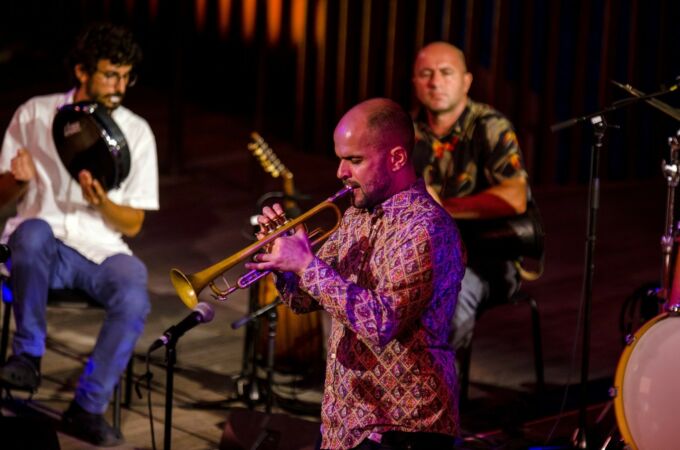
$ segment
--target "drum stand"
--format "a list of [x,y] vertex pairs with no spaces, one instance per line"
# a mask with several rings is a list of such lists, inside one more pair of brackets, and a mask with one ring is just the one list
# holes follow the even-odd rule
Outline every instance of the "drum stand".
[[680,180],[680,163],[679,159],[680,149],[680,130],[678,130],[675,136],[668,139],[670,150],[668,163],[664,160],[661,167],[663,175],[666,179],[667,185],[666,205],[664,234],[661,239],[662,262],[661,275],[662,283],[658,297],[660,302],[664,304],[669,311],[675,313],[680,313],[680,308],[676,305],[669,305],[668,303],[672,285],[671,264],[671,259],[674,243],[674,231],[673,226],[674,214],[675,190]]

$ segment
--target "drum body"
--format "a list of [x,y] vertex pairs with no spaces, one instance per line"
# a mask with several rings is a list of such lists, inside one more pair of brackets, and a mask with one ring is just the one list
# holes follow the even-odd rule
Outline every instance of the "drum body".
[[655,317],[643,325],[630,339],[618,363],[614,383],[614,403],[617,422],[624,442],[632,449],[649,450],[678,448],[680,441],[680,426],[677,419],[677,411],[680,405],[680,317],[673,314],[665,313]]
[[88,170],[100,183],[106,191],[118,188],[130,172],[130,155],[126,140],[122,132],[103,105],[95,102],[79,102],[62,106],[58,111],[53,123],[52,129],[55,145],[62,162],[72,177],[77,181],[80,170]]

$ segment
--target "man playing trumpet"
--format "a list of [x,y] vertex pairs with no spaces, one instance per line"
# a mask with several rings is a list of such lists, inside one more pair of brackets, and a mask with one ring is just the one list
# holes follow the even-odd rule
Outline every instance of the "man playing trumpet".
[[[422,180],[417,180],[411,158],[414,141],[414,132],[410,116],[397,104],[388,99],[372,99],[359,104],[344,115],[334,131],[335,151],[340,160],[336,176],[346,185],[352,187],[352,205],[345,213],[340,225],[315,255],[301,226],[293,235],[276,238],[269,253],[259,253],[247,267],[251,269],[276,271],[278,288],[285,303],[298,313],[323,308],[332,317],[322,409],[321,448],[334,449],[440,449],[451,448],[459,428],[454,353],[448,342],[452,317],[464,270],[464,260],[459,234],[452,219],[428,194]],[[258,219],[263,231],[284,212],[280,205],[264,208]]]

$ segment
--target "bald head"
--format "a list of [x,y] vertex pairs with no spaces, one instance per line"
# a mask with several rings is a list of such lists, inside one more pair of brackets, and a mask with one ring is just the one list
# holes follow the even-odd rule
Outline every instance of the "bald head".
[[[402,107],[392,100],[384,98],[375,98],[363,102],[350,109],[343,117],[336,128],[336,133],[353,134],[360,139],[360,145],[374,148],[381,151],[386,151],[395,147],[403,147],[410,156],[414,145],[414,131],[411,117]],[[356,133],[361,133],[360,137]]]
[[414,77],[418,66],[420,58],[428,58],[435,57],[448,60],[452,64],[458,67],[463,73],[467,72],[466,62],[464,53],[457,47],[447,42],[441,41],[437,41],[429,44],[424,47],[418,52],[414,66]]
[[354,207],[369,208],[374,206],[407,187],[415,181],[415,173],[411,159],[411,154],[414,144],[414,130],[411,118],[397,103],[385,98],[377,98],[362,102],[351,109],[342,117],[335,130],[334,137],[336,155],[340,158],[337,175],[344,183],[355,188],[352,195]]

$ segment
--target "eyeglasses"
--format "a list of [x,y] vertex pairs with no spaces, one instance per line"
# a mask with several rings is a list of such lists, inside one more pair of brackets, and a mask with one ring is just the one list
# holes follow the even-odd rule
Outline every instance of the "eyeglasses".
[[129,71],[125,74],[121,74],[115,71],[105,71],[97,70],[93,73],[100,73],[104,78],[106,83],[111,84],[118,85],[122,79],[128,87],[133,87],[137,81],[137,74],[133,71]]

